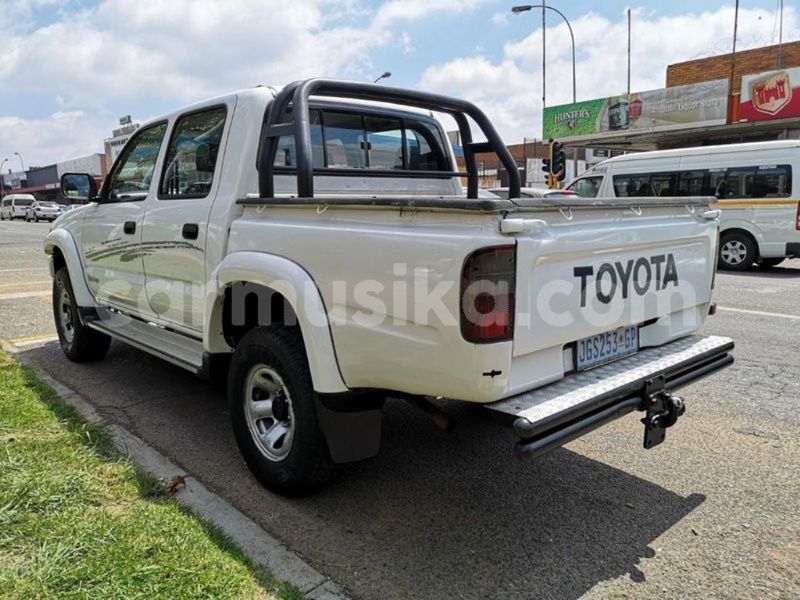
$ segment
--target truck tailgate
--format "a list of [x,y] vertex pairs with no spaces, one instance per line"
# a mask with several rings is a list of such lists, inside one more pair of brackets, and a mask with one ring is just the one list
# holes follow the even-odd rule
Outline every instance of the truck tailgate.
[[717,220],[703,217],[703,208],[679,205],[563,209],[538,216],[540,227],[517,234],[517,273],[514,357],[571,344],[579,339],[630,325],[641,325],[666,316],[676,317],[664,337],[641,340],[641,347],[659,344],[696,330],[706,315],[699,314],[710,301],[717,235]]

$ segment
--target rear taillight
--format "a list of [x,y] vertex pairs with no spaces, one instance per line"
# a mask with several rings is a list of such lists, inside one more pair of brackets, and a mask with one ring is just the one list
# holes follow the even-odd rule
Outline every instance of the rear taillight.
[[474,343],[488,343],[509,340],[513,338],[514,318],[515,271],[515,245],[484,248],[476,251],[468,257],[463,267],[461,283],[461,332],[466,341]]
[[796,221],[796,230],[800,232],[800,203],[799,201],[797,206]]

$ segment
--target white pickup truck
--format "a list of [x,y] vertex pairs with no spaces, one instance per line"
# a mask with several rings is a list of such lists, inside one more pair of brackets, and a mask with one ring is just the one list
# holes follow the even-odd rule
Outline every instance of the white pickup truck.
[[[708,198],[521,198],[518,168],[487,117],[473,104],[449,97],[369,84],[313,79],[277,90],[262,86],[202,102],[141,126],[128,142],[99,190],[88,174],[63,175],[62,193],[88,202],[60,218],[44,243],[52,265],[54,315],[62,349],[72,361],[103,359],[113,337],[204,376],[227,371],[230,412],[236,438],[250,470],[269,488],[289,496],[309,492],[330,480],[335,464],[372,457],[379,451],[383,400],[387,397],[410,399],[445,423],[437,397],[481,404],[514,431],[519,456],[538,456],[628,412],[644,411],[644,447],[657,446],[685,408],[673,391],[732,363],[730,339],[696,335],[713,306],[711,300],[719,222]],[[510,174],[509,199],[479,197],[476,152],[495,151]],[[448,115],[460,129],[467,173],[458,173],[453,150],[435,113]],[[487,141],[473,142],[471,122],[479,127]]]

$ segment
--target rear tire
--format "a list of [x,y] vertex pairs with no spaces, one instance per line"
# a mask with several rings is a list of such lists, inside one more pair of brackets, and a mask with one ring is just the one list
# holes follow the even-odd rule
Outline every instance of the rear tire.
[[110,337],[88,327],[81,322],[68,271],[66,267],[62,267],[56,272],[53,284],[53,307],[55,324],[62,350],[69,360],[76,362],[88,362],[99,361],[105,357],[109,349],[111,341]]
[[228,379],[228,402],[235,438],[246,463],[257,479],[272,491],[289,496],[301,496],[319,489],[331,480],[335,469],[323,434],[317,420],[316,401],[304,346],[300,332],[287,326],[254,327],[239,342],[231,360]]
[[758,249],[754,241],[747,234],[736,232],[723,234],[720,241],[719,254],[719,266],[724,269],[735,271],[745,271],[750,269],[755,262],[758,255]]
[[776,266],[782,263],[787,258],[783,257],[772,257],[770,258],[762,258],[758,264],[759,268],[771,268]]

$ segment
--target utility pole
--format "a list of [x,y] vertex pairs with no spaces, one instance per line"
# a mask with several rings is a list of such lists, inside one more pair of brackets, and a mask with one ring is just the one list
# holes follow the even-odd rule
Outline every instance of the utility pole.
[[543,110],[546,105],[546,3],[543,1],[542,8],[542,80],[542,102]]
[[783,67],[782,38],[783,16],[783,0],[780,0],[779,27],[779,39],[777,55],[776,60],[776,69],[782,69]]
[[733,95],[736,51],[736,46],[738,26],[739,0],[736,0],[735,5],[735,14],[732,49],[731,60],[730,82],[729,83],[730,88],[728,93]]
[[630,96],[631,90],[630,84],[631,80],[631,10],[629,7],[627,10],[627,95]]

